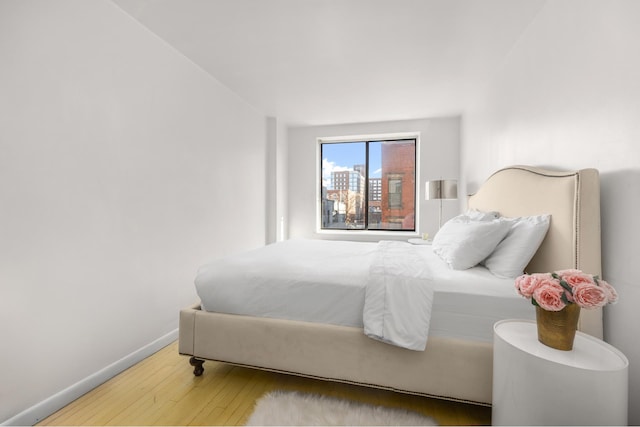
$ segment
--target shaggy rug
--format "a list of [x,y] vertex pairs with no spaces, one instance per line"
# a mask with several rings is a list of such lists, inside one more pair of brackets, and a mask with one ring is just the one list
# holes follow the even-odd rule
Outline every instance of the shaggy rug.
[[311,394],[304,394],[296,392],[276,391],[266,394],[257,401],[254,411],[246,423],[249,426],[263,425],[298,426],[340,426],[345,425],[358,426],[401,425],[432,426],[437,424],[432,418],[424,416],[416,412],[367,404]]

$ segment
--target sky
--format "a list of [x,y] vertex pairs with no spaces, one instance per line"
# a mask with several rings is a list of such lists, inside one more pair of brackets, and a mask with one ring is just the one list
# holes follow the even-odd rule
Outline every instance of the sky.
[[[322,145],[323,170],[322,174],[324,185],[329,187],[332,171],[353,170],[353,165],[366,163],[366,142],[355,142],[353,143],[326,143]],[[377,178],[381,177],[381,142],[369,142],[369,178]]]

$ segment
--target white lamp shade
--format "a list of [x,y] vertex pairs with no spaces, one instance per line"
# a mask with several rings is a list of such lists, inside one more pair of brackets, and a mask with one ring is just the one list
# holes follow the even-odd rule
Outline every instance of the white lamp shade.
[[428,200],[457,199],[457,180],[435,180],[427,182],[426,189],[425,199]]

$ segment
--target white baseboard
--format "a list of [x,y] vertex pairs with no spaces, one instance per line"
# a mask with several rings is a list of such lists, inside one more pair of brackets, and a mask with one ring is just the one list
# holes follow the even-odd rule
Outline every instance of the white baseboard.
[[178,329],[176,329],[134,352],[63,390],[27,409],[11,418],[4,421],[0,425],[34,425],[78,398],[88,392],[130,367],[175,341],[178,336]]

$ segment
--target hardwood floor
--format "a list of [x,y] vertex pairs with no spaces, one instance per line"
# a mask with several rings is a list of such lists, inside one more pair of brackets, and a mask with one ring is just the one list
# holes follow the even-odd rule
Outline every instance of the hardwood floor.
[[304,378],[233,366],[221,363],[206,361],[204,374],[198,378],[194,376],[187,357],[178,355],[177,343],[173,343],[78,399],[44,420],[39,425],[243,425],[252,412],[255,401],[268,390],[293,390],[321,394],[390,407],[403,408],[431,416],[441,425],[490,425],[491,409],[486,407],[452,402],[351,385]]

